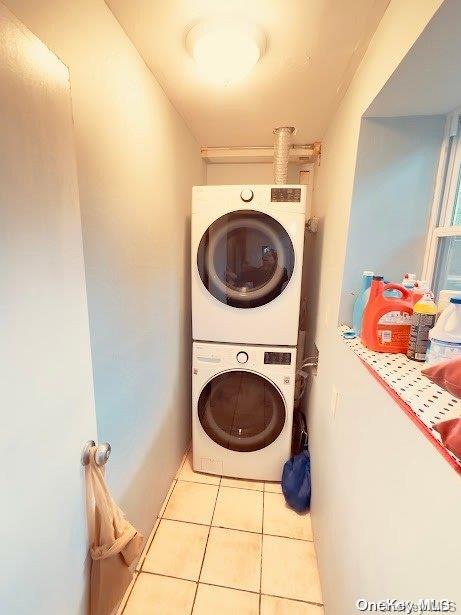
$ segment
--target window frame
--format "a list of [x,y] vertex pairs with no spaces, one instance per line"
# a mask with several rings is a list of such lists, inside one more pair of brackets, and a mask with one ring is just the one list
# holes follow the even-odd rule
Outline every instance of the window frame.
[[439,253],[439,243],[442,238],[461,236],[461,225],[452,224],[455,211],[458,185],[461,181],[461,107],[448,115],[446,120],[445,129],[436,177],[433,201],[429,223],[423,269],[422,278],[428,281],[431,287],[434,287],[437,264],[437,257]]

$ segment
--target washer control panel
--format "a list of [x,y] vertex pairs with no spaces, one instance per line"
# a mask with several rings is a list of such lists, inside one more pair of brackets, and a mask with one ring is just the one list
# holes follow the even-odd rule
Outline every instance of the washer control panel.
[[197,370],[197,374],[229,370],[249,370],[264,374],[269,374],[273,377],[289,376],[293,379],[296,367],[296,349],[287,347],[269,347],[223,344],[208,342],[193,342],[193,370]]

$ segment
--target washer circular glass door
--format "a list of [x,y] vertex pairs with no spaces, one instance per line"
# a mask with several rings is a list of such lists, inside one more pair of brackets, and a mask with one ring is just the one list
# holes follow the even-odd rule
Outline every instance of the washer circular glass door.
[[267,214],[251,210],[240,210],[226,214],[214,221],[204,234],[199,245],[197,256],[197,264],[200,277],[207,290],[217,299],[223,303],[238,308],[253,308],[269,303],[281,294],[292,276],[295,260],[294,249],[289,235],[280,223]]
[[198,416],[203,429],[214,442],[230,450],[244,452],[256,451],[264,448],[276,440],[284,427],[286,416],[285,404],[281,394],[274,384],[265,378],[253,372],[241,370],[236,370],[218,374],[206,384],[198,399]]

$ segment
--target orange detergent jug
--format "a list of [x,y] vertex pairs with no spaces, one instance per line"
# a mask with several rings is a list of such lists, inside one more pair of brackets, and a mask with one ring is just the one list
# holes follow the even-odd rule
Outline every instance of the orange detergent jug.
[[[382,276],[374,276],[370,290],[370,297],[364,312],[361,336],[362,342],[368,349],[379,352],[398,353],[406,353],[408,349],[411,324],[411,316],[413,312],[413,304],[412,293],[401,285],[392,283],[384,284]],[[396,290],[401,293],[402,297],[389,296],[385,297],[384,292],[390,290]]]

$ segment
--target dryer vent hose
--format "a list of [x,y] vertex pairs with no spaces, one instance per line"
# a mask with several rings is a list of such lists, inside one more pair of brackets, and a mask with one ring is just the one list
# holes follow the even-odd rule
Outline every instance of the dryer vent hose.
[[281,127],[274,129],[275,138],[274,153],[274,184],[286,184],[288,175],[288,162],[292,136],[294,132],[294,127]]

